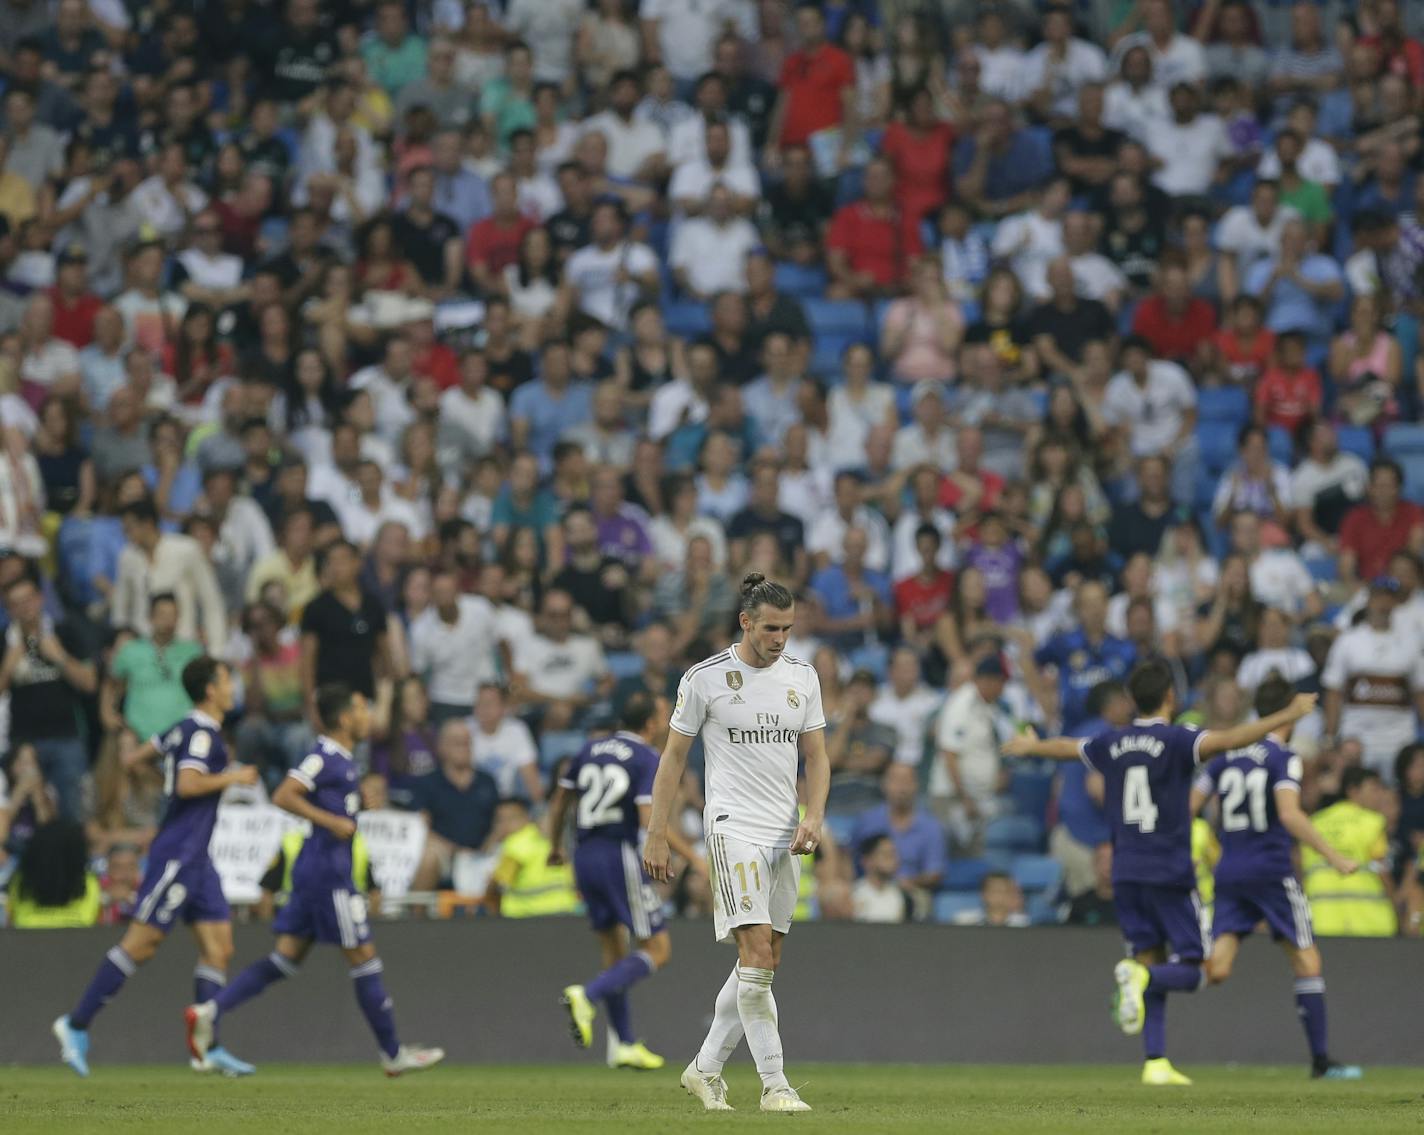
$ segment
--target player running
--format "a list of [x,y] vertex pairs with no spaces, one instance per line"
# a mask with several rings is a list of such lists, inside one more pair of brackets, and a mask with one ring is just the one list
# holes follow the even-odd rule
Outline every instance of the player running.
[[[627,990],[666,965],[671,953],[670,937],[664,927],[659,900],[645,872],[638,849],[640,832],[647,826],[658,759],[655,747],[666,736],[667,701],[639,691],[628,698],[620,716],[621,730],[612,736],[587,743],[561,775],[551,805],[551,867],[565,862],[562,848],[567,810],[576,801],[577,842],[573,858],[576,881],[603,950],[604,970],[586,985],[575,984],[563,989],[562,1002],[568,1010],[574,1040],[583,1048],[591,1047],[597,1000],[605,1002],[612,1031],[608,1065],[655,1071],[665,1065],[663,1057],[649,1051],[632,1030]],[[624,928],[638,947],[629,953]],[[688,857],[691,850],[684,845],[678,852]]]
[[1169,992],[1194,992],[1201,986],[1209,939],[1196,889],[1191,854],[1190,792],[1198,761],[1253,744],[1311,712],[1316,701],[1315,695],[1298,694],[1286,708],[1268,717],[1224,730],[1205,731],[1169,723],[1176,709],[1173,676],[1166,663],[1155,660],[1137,665],[1127,684],[1140,716],[1128,726],[1085,739],[1040,739],[1031,732],[1011,739],[1004,747],[1005,756],[1080,759],[1104,778],[1104,809],[1112,829],[1114,902],[1132,958],[1118,963],[1114,970],[1116,1019],[1126,1035],[1143,1034],[1145,1054],[1142,1083],[1155,1086],[1191,1084],[1166,1058],[1166,997]]
[[263,992],[274,981],[295,976],[313,942],[339,946],[349,963],[358,1003],[377,1040],[383,1069],[388,1076],[431,1068],[445,1057],[442,1049],[400,1045],[390,1001],[382,981],[383,966],[371,941],[365,896],[353,889],[351,843],[357,827],[354,817],[359,809],[358,775],[351,749],[369,735],[371,723],[369,702],[346,686],[332,683],[317,690],[317,715],[328,728],[297,768],[291,770],[273,795],[273,804],[311,823],[313,830],[293,864],[291,896],[274,921],[276,947],[271,954],[246,968],[227,988],[185,1010],[189,1050],[199,1060],[208,1054],[219,1017]]
[[[1206,969],[1209,983],[1218,984],[1228,980],[1242,939],[1263,921],[1286,952],[1295,976],[1295,1001],[1312,1055],[1312,1078],[1359,1080],[1361,1069],[1332,1062],[1328,1055],[1325,996],[1320,952],[1314,944],[1310,909],[1295,870],[1292,854],[1295,839],[1316,851],[1340,874],[1353,874],[1360,865],[1332,849],[1299,806],[1302,760],[1288,748],[1292,727],[1287,723],[1256,744],[1219,755],[1198,775],[1190,799],[1194,816],[1214,794],[1220,799],[1218,824],[1222,854],[1216,869],[1213,947]],[[1294,687],[1277,673],[1262,683],[1255,696],[1255,710],[1262,719],[1277,713],[1291,703]]]
[[[657,771],[644,859],[649,874],[659,882],[669,877],[669,822],[692,740],[700,731],[705,749],[706,807],[704,815],[717,940],[737,942],[738,962],[716,999],[714,1019],[699,1053],[682,1073],[681,1084],[709,1110],[731,1110],[721,1070],[744,1034],[762,1080],[761,1111],[787,1113],[811,1110],[786,1080],[772,983],[797,902],[800,854],[814,852],[820,842],[829,782],[821,691],[814,668],[783,653],[794,619],[794,598],[786,588],[753,571],[745,577],[740,592],[741,641],[688,670],[681,679],[667,743]],[[798,821],[797,776],[798,748],[805,761],[806,811]]]
[[[162,757],[166,803],[160,828],[149,849],[147,870],[137,896],[134,916],[120,943],[109,951],[76,1006],[53,1023],[52,1032],[61,1045],[61,1060],[81,1076],[88,1076],[89,1026],[96,1014],[120,991],[127,979],[154,956],[178,917],[191,926],[200,956],[194,975],[196,998],[206,1000],[223,987],[233,946],[229,908],[208,851],[222,793],[232,785],[256,785],[259,774],[253,766],[230,765],[220,730],[222,720],[234,703],[231,674],[226,664],[207,656],[191,660],[182,671],[181,682],[195,709],[161,736],[151,739],[132,756],[133,763]],[[194,1064],[195,1069],[242,1077],[256,1070],[215,1043],[217,1038]]]

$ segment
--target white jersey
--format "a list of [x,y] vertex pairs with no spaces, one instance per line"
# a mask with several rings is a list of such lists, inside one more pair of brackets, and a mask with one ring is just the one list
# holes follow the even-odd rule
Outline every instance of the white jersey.
[[1416,731],[1413,694],[1424,688],[1424,658],[1419,640],[1392,629],[1379,632],[1363,622],[1342,633],[1332,645],[1321,678],[1325,690],[1342,692],[1344,702],[1339,728],[1342,737],[1358,739],[1364,748],[1364,763],[1391,780],[1394,759],[1400,748],[1414,740]]
[[811,664],[784,654],[769,667],[757,668],[744,663],[736,645],[690,668],[682,678],[669,726],[689,738],[701,733],[705,752],[705,830],[727,833],[747,843],[773,848],[789,848],[799,822],[796,788],[800,734],[826,728],[819,679]]

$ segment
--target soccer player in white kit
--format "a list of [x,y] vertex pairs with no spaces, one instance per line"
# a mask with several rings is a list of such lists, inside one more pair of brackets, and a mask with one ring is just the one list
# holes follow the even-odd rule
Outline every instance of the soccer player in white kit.
[[[721,1072],[744,1034],[763,1083],[760,1110],[785,1113],[811,1110],[786,1080],[772,982],[797,901],[800,854],[814,852],[820,842],[830,775],[818,674],[809,663],[783,654],[794,619],[794,598],[786,588],[753,571],[742,582],[739,621],[743,638],[726,650],[690,668],[681,680],[668,739],[654,782],[645,851],[645,868],[654,879],[667,880],[670,871],[667,829],[692,739],[701,732],[705,754],[705,827],[717,939],[738,947],[738,962],[717,997],[713,1022],[698,1054],[681,1075],[681,1084],[709,1110],[731,1110]],[[805,762],[806,806],[801,816],[797,795],[798,752]]]

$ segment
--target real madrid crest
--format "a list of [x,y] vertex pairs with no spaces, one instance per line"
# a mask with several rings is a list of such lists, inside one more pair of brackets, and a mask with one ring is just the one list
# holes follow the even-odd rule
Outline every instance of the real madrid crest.
[[725,679],[728,686],[733,690],[741,690],[743,683],[743,678],[739,671],[734,670],[725,672]]
[[788,688],[786,698],[788,704],[792,709],[799,708],[799,697],[793,689]]
[[743,913],[750,913],[753,906],[752,898],[748,895],[742,895],[740,902],[741,909]]

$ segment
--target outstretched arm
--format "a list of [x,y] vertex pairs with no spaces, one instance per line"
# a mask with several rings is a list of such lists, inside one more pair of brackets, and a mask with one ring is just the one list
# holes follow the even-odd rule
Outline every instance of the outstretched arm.
[[1288,707],[1274,714],[1224,730],[1214,730],[1203,733],[1198,742],[1197,747],[1199,761],[1220,753],[1235,750],[1265,739],[1270,733],[1289,725],[1312,712],[1316,706],[1317,694],[1297,694]]
[[655,881],[666,882],[671,876],[668,830],[671,814],[693,739],[671,728],[653,784],[652,801],[644,852],[644,868]]
[[1080,759],[1080,740],[1066,737],[1050,738],[1040,738],[1033,729],[1028,730],[1011,738],[1002,748],[1003,755],[1009,757],[1036,757],[1064,761]]

